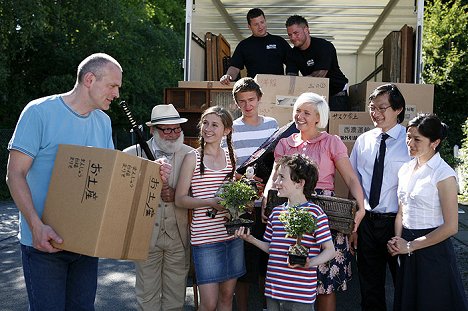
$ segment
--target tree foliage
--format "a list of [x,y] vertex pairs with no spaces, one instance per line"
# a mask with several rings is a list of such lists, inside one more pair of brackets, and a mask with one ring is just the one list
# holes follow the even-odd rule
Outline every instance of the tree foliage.
[[468,117],[463,126],[464,137],[460,151],[460,155],[461,165],[458,167],[460,180],[459,181],[459,188],[460,198],[462,202],[468,202]]
[[[82,59],[95,52],[105,52],[115,57],[121,64],[124,70],[121,98],[127,101],[138,121],[146,120],[153,106],[163,102],[163,91],[165,87],[175,86],[178,80],[182,79],[183,74],[181,63],[183,56],[184,19],[183,4],[180,0],[170,1],[102,0],[98,1],[82,0],[1,0],[0,5],[0,102],[0,121],[3,127],[13,127],[23,107],[28,101],[40,97],[70,90],[75,82],[77,66]],[[114,127],[128,127],[128,122],[117,105],[112,105],[109,111]]]
[[448,124],[450,129],[450,134],[441,152],[446,159],[453,165],[454,161],[452,154],[452,148],[455,144],[460,145],[463,137],[462,127],[468,115],[468,60],[467,56],[468,46],[468,28],[467,19],[468,7],[465,0],[452,0],[448,1],[435,0],[426,2],[424,25],[423,52],[424,67],[423,77],[426,83],[435,84],[435,99],[434,110],[444,122]]

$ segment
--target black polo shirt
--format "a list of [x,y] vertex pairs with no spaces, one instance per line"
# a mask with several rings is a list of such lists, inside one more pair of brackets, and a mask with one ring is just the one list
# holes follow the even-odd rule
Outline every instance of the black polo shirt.
[[289,44],[282,37],[274,35],[268,34],[265,37],[259,37],[251,36],[241,41],[237,46],[231,59],[230,65],[235,67],[241,70],[245,67],[247,70],[247,76],[254,78],[256,74],[271,74],[284,75],[284,68],[283,64],[286,64],[287,53],[292,49]]
[[344,87],[348,80],[339,67],[336,50],[332,43],[324,39],[311,37],[311,44],[305,51],[295,47],[291,49],[287,59],[287,74],[296,74],[300,71],[303,76],[309,76],[313,71],[324,70],[328,70],[326,77],[329,78],[329,95],[332,96],[343,90]]

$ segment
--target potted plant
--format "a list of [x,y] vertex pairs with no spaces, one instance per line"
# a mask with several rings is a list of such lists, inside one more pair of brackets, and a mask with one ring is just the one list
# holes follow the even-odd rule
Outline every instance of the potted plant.
[[288,255],[289,257],[289,262],[291,265],[298,264],[304,266],[309,253],[309,249],[302,245],[301,242],[303,235],[307,233],[313,233],[316,228],[316,220],[312,214],[307,209],[303,209],[296,206],[289,206],[286,210],[281,212],[278,219],[284,224],[287,233],[286,237],[296,237],[296,243],[289,247]]
[[247,227],[252,227],[254,221],[241,218],[241,215],[254,209],[254,200],[258,198],[255,183],[245,178],[241,178],[240,180],[227,182],[221,186],[218,195],[221,199],[220,204],[224,206],[229,212],[230,218],[225,224],[228,234],[233,235],[238,228],[242,226]]

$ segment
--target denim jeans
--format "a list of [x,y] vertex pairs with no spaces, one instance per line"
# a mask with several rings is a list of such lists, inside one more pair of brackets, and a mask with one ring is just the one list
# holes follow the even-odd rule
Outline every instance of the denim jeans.
[[87,256],[65,251],[58,252],[54,254],[42,252],[30,246],[21,245],[22,255],[23,271],[28,294],[29,304],[29,310],[34,311],[40,311],[44,310],[51,311],[61,311],[65,310],[70,311],[81,310],[85,311],[94,310],[94,303],[97,286],[97,276],[98,258]]
[[200,285],[212,283],[219,283],[242,276],[246,273],[244,258],[244,247],[243,240],[238,238],[230,240],[207,244],[192,246],[192,254],[194,262],[197,284]]

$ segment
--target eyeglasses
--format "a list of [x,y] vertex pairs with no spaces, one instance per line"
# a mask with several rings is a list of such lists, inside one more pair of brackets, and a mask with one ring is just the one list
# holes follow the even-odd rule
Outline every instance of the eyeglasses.
[[377,107],[370,105],[368,106],[369,110],[369,111],[373,112],[377,111],[382,114],[384,114],[388,108],[392,107],[391,106],[383,107]]
[[173,128],[164,128],[164,129],[157,126],[155,126],[155,128],[161,131],[165,134],[171,134],[173,132],[176,134],[180,133],[182,130],[182,128],[181,127]]

